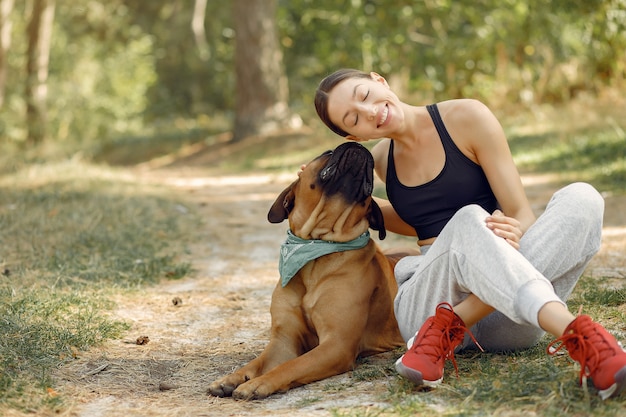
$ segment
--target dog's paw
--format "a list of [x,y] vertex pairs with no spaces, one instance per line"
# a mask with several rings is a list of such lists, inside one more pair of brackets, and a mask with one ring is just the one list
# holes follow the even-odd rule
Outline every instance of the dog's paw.
[[218,397],[226,397],[231,396],[236,387],[231,385],[221,384],[220,385],[219,381],[213,383],[209,386],[207,390],[207,394]]
[[247,380],[247,378],[238,376],[237,374],[232,374],[215,381],[210,384],[207,390],[207,394],[218,397],[227,397],[231,396],[237,387]]
[[273,387],[268,384],[263,382],[262,378],[257,378],[259,379],[254,379],[243,384],[236,388],[232,393],[232,397],[239,400],[244,400],[248,401],[253,400],[258,400],[265,399],[265,398],[277,391]]

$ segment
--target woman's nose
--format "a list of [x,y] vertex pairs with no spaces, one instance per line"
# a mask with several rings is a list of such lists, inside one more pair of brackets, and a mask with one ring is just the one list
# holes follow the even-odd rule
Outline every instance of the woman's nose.
[[376,116],[378,109],[377,111],[377,106],[370,104],[362,104],[361,107],[360,111],[366,116],[368,120],[373,120]]
[[378,110],[378,106],[375,106],[373,105],[370,111],[369,117],[370,119],[374,119],[376,117]]

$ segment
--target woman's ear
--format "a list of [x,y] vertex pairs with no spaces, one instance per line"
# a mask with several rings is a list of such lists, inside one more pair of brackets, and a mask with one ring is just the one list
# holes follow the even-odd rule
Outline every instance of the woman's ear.
[[390,87],[389,86],[385,78],[379,74],[375,72],[370,72],[370,77],[376,82],[378,82],[382,84],[386,87]]

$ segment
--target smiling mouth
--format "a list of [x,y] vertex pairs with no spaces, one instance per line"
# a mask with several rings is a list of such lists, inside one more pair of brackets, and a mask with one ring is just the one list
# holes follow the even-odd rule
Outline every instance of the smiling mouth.
[[387,105],[385,105],[378,127],[382,126],[387,119],[389,111],[389,109]]

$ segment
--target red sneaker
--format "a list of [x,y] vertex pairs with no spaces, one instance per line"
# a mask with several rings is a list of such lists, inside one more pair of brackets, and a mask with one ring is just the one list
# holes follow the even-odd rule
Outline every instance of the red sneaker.
[[580,315],[568,325],[563,335],[548,345],[548,353],[553,355],[565,346],[571,358],[579,362],[581,367],[579,383],[582,383],[583,377],[590,377],[600,396],[603,400],[612,397],[618,396],[626,386],[626,353],[617,340],[599,324],[593,322],[588,315]]
[[408,351],[396,361],[395,368],[400,375],[412,381],[418,385],[424,385],[434,387],[441,383],[443,376],[445,360],[450,358],[457,372],[458,368],[454,356],[454,349],[463,341],[465,331],[473,338],[462,319],[454,313],[450,304],[441,302],[437,307],[435,316],[429,317],[413,339],[408,342]]

